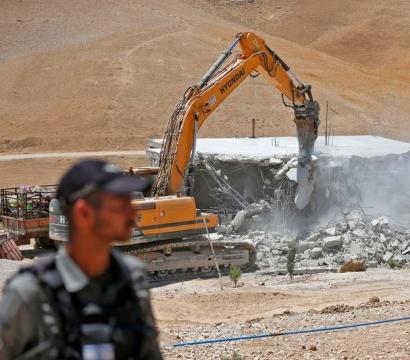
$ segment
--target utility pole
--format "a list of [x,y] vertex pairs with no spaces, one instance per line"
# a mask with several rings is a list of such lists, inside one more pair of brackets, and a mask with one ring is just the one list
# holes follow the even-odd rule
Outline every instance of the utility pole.
[[326,101],[326,111],[325,128],[325,144],[327,147],[328,143],[328,101]]
[[252,118],[252,134],[251,138],[256,138],[256,119],[254,118]]

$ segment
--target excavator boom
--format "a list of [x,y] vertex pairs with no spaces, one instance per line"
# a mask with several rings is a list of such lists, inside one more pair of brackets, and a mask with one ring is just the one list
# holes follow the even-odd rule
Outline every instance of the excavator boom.
[[[152,189],[152,195],[157,196],[174,194],[182,190],[188,194],[192,194],[194,162],[197,134],[206,119],[247,77],[260,72],[280,91],[285,105],[293,108],[295,115],[295,122],[297,127],[299,146],[298,182],[307,176],[307,167],[311,160],[314,144],[318,134],[319,116],[319,104],[312,99],[311,86],[303,84],[291,71],[289,66],[272,50],[266,45],[264,40],[250,31],[238,34],[230,47],[222,54],[197,85],[192,86],[187,89],[182,99],[177,105],[168,123],[161,150],[159,172]],[[234,49],[239,44],[242,50],[241,54],[231,57]]]

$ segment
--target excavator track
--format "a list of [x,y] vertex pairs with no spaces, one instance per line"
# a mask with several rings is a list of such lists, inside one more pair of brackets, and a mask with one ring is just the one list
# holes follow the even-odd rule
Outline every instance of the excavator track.
[[244,241],[218,240],[211,241],[214,253],[212,251],[209,241],[204,237],[199,237],[195,239],[188,239],[166,240],[151,245],[147,243],[119,246],[118,249],[125,254],[136,256],[145,262],[148,274],[152,283],[161,282],[169,282],[180,281],[195,278],[202,278],[213,277],[217,275],[216,266],[217,262],[221,273],[226,273],[230,266],[238,266],[244,271],[249,271],[255,266],[256,254],[256,250],[252,244]]
[[[215,255],[214,256],[208,240],[204,237],[200,237],[193,239],[182,239],[158,241],[116,246],[122,253],[138,257],[145,262],[150,283],[155,285],[188,280],[195,278],[207,278],[217,276],[216,263],[218,264],[221,274],[226,274],[231,266],[238,266],[244,271],[249,271],[254,268],[256,259],[256,250],[252,244],[244,241],[216,240],[211,241]],[[56,252],[49,249],[31,249],[29,250],[22,250],[23,257],[28,258],[53,256]]]

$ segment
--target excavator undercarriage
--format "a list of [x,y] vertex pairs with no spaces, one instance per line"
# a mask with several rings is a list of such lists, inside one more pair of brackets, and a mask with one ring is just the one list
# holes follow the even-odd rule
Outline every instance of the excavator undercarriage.
[[122,252],[139,257],[143,260],[152,282],[167,280],[177,281],[192,277],[212,276],[216,274],[216,264],[218,265],[221,272],[225,272],[232,266],[236,266],[241,268],[246,271],[252,269],[255,263],[256,255],[255,249],[252,244],[241,241],[219,240],[211,241],[212,249],[207,238],[198,236],[199,237],[170,240],[166,240],[152,244],[143,244],[119,246],[119,248]]

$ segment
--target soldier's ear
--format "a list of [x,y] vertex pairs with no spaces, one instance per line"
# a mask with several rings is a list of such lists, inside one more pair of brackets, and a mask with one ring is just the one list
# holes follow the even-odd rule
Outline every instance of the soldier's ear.
[[92,223],[94,219],[94,210],[90,205],[88,202],[83,199],[78,199],[73,206],[72,215],[73,213],[73,219],[78,225],[82,226],[87,225]]

